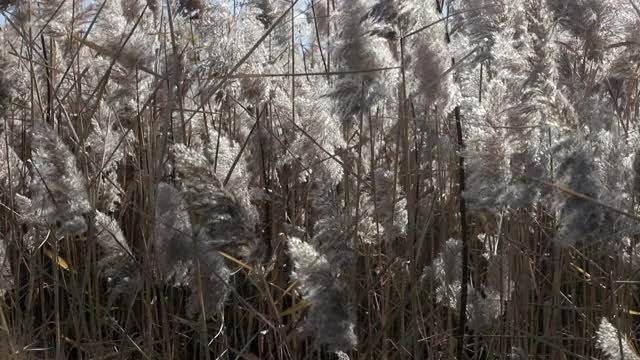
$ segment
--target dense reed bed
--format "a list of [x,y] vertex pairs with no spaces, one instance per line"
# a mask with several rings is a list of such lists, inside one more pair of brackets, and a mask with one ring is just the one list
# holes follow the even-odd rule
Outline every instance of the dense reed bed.
[[0,358],[22,359],[640,359],[636,339],[640,302],[638,295],[640,159],[638,109],[640,10],[633,0],[177,0],[94,0],[0,0],[3,18],[0,41]]

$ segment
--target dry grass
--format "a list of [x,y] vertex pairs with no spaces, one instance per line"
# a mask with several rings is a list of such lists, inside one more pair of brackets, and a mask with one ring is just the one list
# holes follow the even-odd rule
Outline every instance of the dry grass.
[[[324,215],[313,203],[318,167],[341,169],[344,175],[338,199],[348,228],[343,230],[354,241],[352,258],[344,271],[345,294],[354,317],[358,345],[348,356],[360,359],[454,359],[457,343],[469,359],[512,359],[513,347],[532,358],[560,360],[602,358],[595,341],[601,317],[608,317],[621,332],[621,340],[633,344],[640,307],[635,272],[600,248],[609,238],[561,249],[553,246],[557,225],[549,210],[536,203],[495,213],[473,209],[462,220],[456,119],[440,112],[428,112],[428,138],[441,141],[424,160],[416,149],[421,141],[414,128],[417,104],[406,90],[403,48],[399,66],[337,71],[326,48],[303,60],[288,4],[251,45],[220,73],[198,74],[184,70],[204,59],[196,59],[200,38],[183,34],[198,18],[174,18],[176,14],[162,13],[152,22],[150,5],[145,3],[117,42],[105,45],[83,32],[40,31],[48,20],[29,28],[21,17],[8,13],[2,43],[6,58],[23,78],[1,86],[20,88],[1,118],[4,139],[0,162],[7,167],[9,183],[1,183],[0,228],[13,281],[0,302],[0,358],[13,359],[326,359],[338,357],[303,331],[306,316],[315,304],[299,295],[287,242],[291,224],[305,229],[307,241],[317,235],[316,226]],[[232,274],[227,282],[196,261],[190,286],[167,282],[158,251],[155,199],[160,181],[185,186],[169,165],[177,143],[196,149],[202,141],[209,144],[212,177],[242,203],[241,187],[263,194],[249,198],[257,213],[255,232],[260,249],[254,256],[235,255],[232,248],[206,250],[222,258]],[[73,236],[56,235],[56,223],[34,224],[19,209],[16,194],[30,195],[29,182],[12,187],[8,145],[26,165],[32,178],[39,176],[33,165],[31,136],[34,124],[46,124],[77,159],[77,167],[86,184],[91,207],[106,212],[118,222],[130,251],[117,261],[123,268],[110,280],[100,262],[106,252],[87,213],[87,230]],[[360,78],[390,71],[401,72],[401,88],[396,93],[397,114],[388,114],[382,106],[362,109],[352,125],[330,130],[344,134],[346,148],[337,153],[295,114],[298,96],[304,96],[305,76],[336,81],[339,74]],[[468,250],[470,288],[486,282],[493,275],[483,242],[496,244],[503,265],[498,270],[502,279],[490,298],[499,316],[481,325],[471,314],[461,334],[457,304],[445,307],[438,298],[438,284],[425,275],[450,238],[460,239],[464,220]],[[295,44],[279,56],[295,65],[272,77],[287,83],[288,113],[262,93],[266,74],[254,73],[245,67],[255,53],[271,46],[277,36]],[[369,209],[365,198],[377,192],[376,167],[388,165],[392,214],[396,203],[405,200],[406,231],[390,235],[381,228],[382,221],[369,224],[376,202]],[[131,63],[125,43],[152,32],[161,52],[149,62]],[[336,5],[318,1],[310,9],[315,15],[312,47],[335,31],[322,13],[332,14]],[[221,312],[206,312],[206,285],[213,283],[224,287],[229,294]],[[110,151],[88,147],[92,118],[101,125],[103,138],[115,135]],[[108,84],[124,82],[136,108],[103,105],[118,92]],[[257,87],[238,100],[235,85],[244,80]],[[295,136],[317,155],[299,154],[289,142]],[[192,295],[201,307],[198,316],[190,317],[187,308]],[[203,3],[183,1],[179,6],[184,9],[201,8]],[[117,193],[118,204],[110,208],[105,195]],[[109,158],[121,156],[117,167],[111,168]],[[299,67],[314,62],[321,71]],[[153,29],[137,27],[145,21],[157,26]],[[480,295],[469,293],[468,308]],[[399,124],[390,135],[389,118]],[[230,138],[235,148],[220,144]],[[634,239],[626,250],[633,252]]]

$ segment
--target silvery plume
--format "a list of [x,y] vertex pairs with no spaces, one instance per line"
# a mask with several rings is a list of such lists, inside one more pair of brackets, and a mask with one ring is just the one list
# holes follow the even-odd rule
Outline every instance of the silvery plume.
[[601,350],[607,359],[616,360],[638,360],[640,357],[633,349],[623,334],[620,334],[618,330],[611,324],[607,318],[602,318],[596,334],[596,347]]
[[80,235],[87,230],[87,224],[85,216],[91,209],[87,189],[86,179],[78,168],[75,157],[53,128],[43,123],[36,123],[33,131],[32,168],[31,194],[32,210],[35,221],[44,225],[55,226],[57,237]]
[[0,296],[4,294],[7,291],[13,288],[14,282],[13,273],[12,275],[9,259],[7,252],[8,239],[6,239],[2,236],[0,236]]
[[234,195],[226,190],[214,172],[212,164],[202,155],[182,145],[175,145],[173,149],[173,155],[182,186],[182,193],[187,205],[195,238],[204,251],[223,251],[239,258],[248,258],[255,254],[258,249],[258,245],[254,230],[251,226],[247,212],[239,203]]
[[[586,242],[599,239],[607,236],[614,232],[615,215],[598,204],[596,202],[559,191],[557,190],[554,204],[561,217],[561,224],[554,240],[558,246],[570,246],[580,241]],[[582,145],[571,151],[562,163],[558,166],[557,175],[561,183],[573,191],[598,201],[604,196],[604,190],[601,179],[598,175],[593,154]]]
[[[468,287],[467,315],[470,323],[476,331],[485,332],[489,330],[494,320],[498,318],[503,312],[503,303],[510,299],[512,287],[508,274],[502,274],[508,270],[504,268],[503,259],[495,253],[488,253],[487,278],[482,284],[473,284]],[[431,265],[425,268],[421,281],[428,283],[435,294],[436,302],[455,311],[459,310],[459,304],[462,287],[462,257],[461,253],[462,247],[462,241],[454,239],[449,239]]]
[[142,267],[135,259],[120,227],[117,221],[113,218],[99,211],[95,211],[92,217],[92,225],[89,230],[89,234],[94,235],[96,243],[100,247],[101,256],[98,262],[98,268],[106,279],[109,286],[109,304],[113,303],[118,297],[140,291],[143,287],[143,278]]
[[300,283],[299,290],[304,300],[310,302],[310,308],[305,321],[305,329],[314,334],[316,342],[320,345],[327,345],[330,352],[353,350],[357,344],[357,338],[355,334],[355,324],[348,306],[344,286],[338,279],[332,267],[325,256],[318,252],[314,246],[301,240],[303,233],[300,229],[291,229],[288,239],[289,252],[294,268],[291,276]]
[[0,131],[0,191],[10,193],[20,192],[30,181],[30,178],[27,167],[22,161],[9,144],[7,144],[4,134]]
[[390,240],[397,236],[403,236],[406,232],[406,227],[408,223],[408,214],[406,208],[406,196],[400,195],[400,188],[395,184],[393,172],[382,168],[377,168],[374,173],[375,179],[375,201],[376,219],[382,226],[386,239]]
[[175,187],[165,183],[159,183],[157,192],[155,210],[155,241],[159,267],[165,281],[169,281],[175,285],[189,285],[190,267],[192,266],[193,242],[191,222],[183,196]]
[[[207,250],[201,243],[194,241],[193,232],[187,206],[183,196],[175,187],[165,183],[159,183],[156,202],[155,240],[158,256],[158,264],[164,281],[174,286],[188,286],[192,289],[187,302],[187,312],[190,317],[195,317],[203,308],[206,315],[221,311],[225,300],[229,292],[228,283],[231,274],[220,254],[213,250]],[[202,304],[199,302],[202,295]]]

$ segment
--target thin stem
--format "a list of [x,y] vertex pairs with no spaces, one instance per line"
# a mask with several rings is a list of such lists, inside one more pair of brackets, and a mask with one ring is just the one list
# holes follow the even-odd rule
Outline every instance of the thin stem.
[[[467,358],[464,354],[464,341],[466,321],[467,299],[467,293],[469,278],[469,252],[468,227],[466,217],[466,202],[463,195],[466,187],[465,181],[464,157],[461,152],[458,161],[459,191],[459,206],[461,230],[462,252],[461,250],[462,262],[462,269],[461,290],[459,308],[459,313],[458,326],[456,335],[457,341],[457,359],[460,360]],[[458,145],[460,153],[464,148],[464,143],[461,124],[460,108],[459,106],[454,109],[456,125]]]

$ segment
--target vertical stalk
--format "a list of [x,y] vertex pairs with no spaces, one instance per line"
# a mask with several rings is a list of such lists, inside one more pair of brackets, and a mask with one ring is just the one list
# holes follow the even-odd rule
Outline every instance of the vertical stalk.
[[293,0],[291,2],[291,76],[291,95],[292,117],[292,121],[295,125],[295,108],[296,110],[295,103],[295,22],[294,24],[295,17],[294,4]]
[[479,92],[478,96],[479,102],[480,104],[482,101],[483,83],[483,64],[481,61],[480,66],[480,71],[479,88]]
[[[315,33],[316,40],[318,44],[319,51],[324,68],[325,72],[328,73],[327,61],[326,61],[322,47],[317,20],[314,3],[312,0],[311,5],[311,7],[313,18]],[[329,75],[327,75],[327,78],[329,78]]]
[[[461,290],[459,308],[459,313],[458,326],[456,335],[457,341],[457,359],[460,360],[467,358],[464,354],[464,341],[466,321],[467,299],[467,293],[469,278],[469,252],[468,229],[466,218],[466,202],[463,195],[466,187],[465,182],[464,156],[460,153],[458,164],[459,188],[459,207],[461,228],[462,254],[462,269]],[[461,124],[460,108],[458,105],[454,111],[455,116],[457,136],[459,151],[464,150],[464,143]]]

